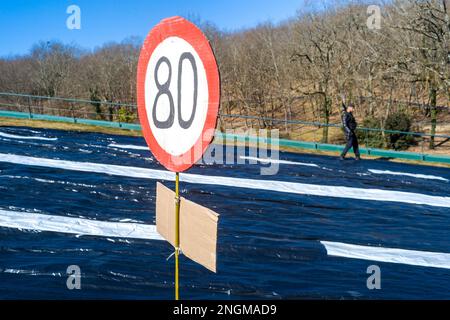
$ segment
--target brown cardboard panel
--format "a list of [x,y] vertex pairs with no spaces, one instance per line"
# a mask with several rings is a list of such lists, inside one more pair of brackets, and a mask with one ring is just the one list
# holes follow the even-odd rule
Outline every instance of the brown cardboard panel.
[[[204,266],[211,271],[216,272],[216,258],[217,236],[218,214],[211,210],[186,199],[181,197],[180,210],[180,247],[184,255],[196,262]],[[174,246],[175,234],[175,193],[161,184],[157,183],[156,219],[157,231],[170,243]]]
[[157,230],[160,235],[165,239],[173,246],[175,246],[175,192],[169,189],[162,184],[157,182],[156,212],[156,220]]
[[181,201],[180,214],[180,239],[181,249],[184,255],[196,262],[201,264],[211,271],[216,272],[216,252],[217,236],[218,214],[209,209],[199,205],[182,197]]

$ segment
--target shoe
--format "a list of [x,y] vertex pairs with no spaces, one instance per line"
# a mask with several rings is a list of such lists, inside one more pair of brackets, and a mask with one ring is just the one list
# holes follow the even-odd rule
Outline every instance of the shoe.
[[360,161],[361,159],[358,155],[355,159],[356,161]]
[[342,161],[346,159],[342,156],[340,156],[339,159],[340,160]]

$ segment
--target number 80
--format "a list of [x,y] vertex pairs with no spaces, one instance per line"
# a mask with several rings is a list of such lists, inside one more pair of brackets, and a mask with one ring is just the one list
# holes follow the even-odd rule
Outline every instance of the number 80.
[[[178,115],[178,122],[181,128],[187,129],[191,126],[195,116],[197,106],[198,84],[198,79],[197,68],[194,56],[188,52],[184,52],[180,57],[178,67],[178,83],[177,81],[178,89],[177,99]],[[153,105],[152,114],[153,121],[156,127],[160,129],[165,129],[170,128],[173,126],[175,115],[175,108],[172,94],[169,88],[170,86],[172,74],[172,67],[168,57],[162,56],[156,64],[154,75],[155,80],[158,91]],[[181,92],[183,64],[183,60],[188,60],[191,64],[193,70],[194,80],[194,85],[193,106],[190,118],[186,121],[182,118],[181,109],[181,102],[182,96]],[[163,95],[167,95],[169,102],[170,112],[168,118],[163,121],[159,121],[156,116],[156,109],[159,98]],[[168,79],[165,83],[161,84],[158,79],[158,72],[162,63],[166,63],[168,67],[169,71]]]

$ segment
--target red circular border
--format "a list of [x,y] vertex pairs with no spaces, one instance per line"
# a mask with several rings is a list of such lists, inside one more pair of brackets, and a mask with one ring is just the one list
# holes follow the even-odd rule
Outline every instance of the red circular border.
[[[160,163],[166,168],[171,171],[180,172],[187,170],[200,159],[213,139],[216,126],[220,99],[220,78],[216,60],[208,40],[199,28],[182,17],[171,17],[163,20],[150,31],[146,38],[140,53],[137,74],[137,100],[139,117],[144,137],[150,149]],[[183,154],[178,156],[174,156],[165,151],[156,140],[151,130],[148,120],[145,103],[145,81],[148,63],[153,52],[159,44],[167,38],[175,36],[185,40],[192,46],[199,56],[205,68],[208,86],[208,110],[204,126],[201,135],[190,150]],[[181,159],[187,159],[188,154],[191,154],[189,163],[180,163]],[[201,154],[192,151],[201,144]],[[176,164],[172,159],[180,160]]]

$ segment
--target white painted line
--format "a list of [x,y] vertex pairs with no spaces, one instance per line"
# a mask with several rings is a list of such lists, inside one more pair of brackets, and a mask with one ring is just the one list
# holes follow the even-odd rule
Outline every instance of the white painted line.
[[51,141],[55,141],[58,139],[56,138],[51,138],[36,136],[27,136],[15,135],[2,132],[0,132],[0,137],[8,138],[12,139],[29,140],[38,140]]
[[260,158],[248,156],[240,156],[240,159],[246,160],[250,160],[257,161],[263,163],[275,163],[284,164],[295,165],[313,167],[320,167],[316,164],[309,163],[295,162],[291,161],[274,159],[266,158]]
[[320,241],[325,246],[328,255],[333,256],[382,262],[404,264],[417,266],[441,268],[450,269],[450,253],[445,253],[421,251],[390,248],[356,245],[337,242]]
[[115,148],[125,149],[140,150],[149,151],[149,147],[145,146],[131,145],[111,144],[109,144],[108,147]]
[[368,171],[374,174],[387,175],[392,175],[405,176],[417,178],[421,179],[438,180],[444,181],[448,182],[450,180],[445,178],[437,176],[420,174],[416,174],[401,172],[396,172],[387,170],[383,171],[384,170],[369,169]]
[[[433,196],[424,194],[378,189],[353,188],[351,187],[319,185],[300,183],[271,180],[263,180],[236,178],[219,176],[206,176],[202,175],[181,173],[180,176],[181,181],[198,184],[217,185],[280,192],[307,195],[375,201],[384,201],[444,207],[450,208],[450,197],[442,196]],[[85,172],[98,173],[137,178],[173,181],[175,180],[175,174],[169,171],[125,166],[114,165],[39,158],[0,153],[0,162],[4,162],[24,165],[46,167]]]
[[157,232],[155,225],[150,225],[135,223],[111,222],[70,217],[21,212],[0,210],[0,226],[5,227],[26,230],[46,231],[91,236],[129,238],[153,240],[164,240]]

